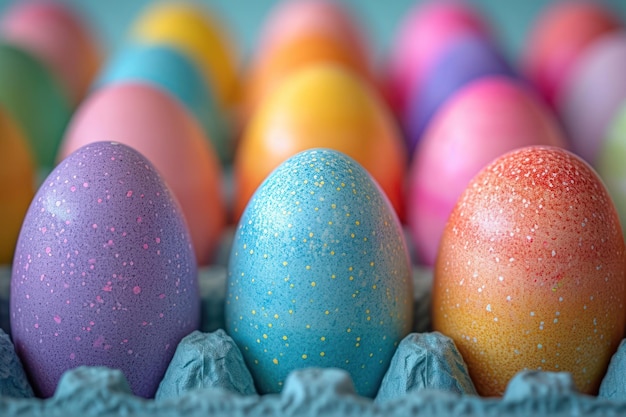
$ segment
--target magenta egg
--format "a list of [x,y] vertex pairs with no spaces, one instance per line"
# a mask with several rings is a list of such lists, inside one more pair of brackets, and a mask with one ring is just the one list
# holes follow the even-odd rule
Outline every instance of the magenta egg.
[[469,84],[458,92],[447,102],[434,119],[419,147],[412,162],[408,183],[407,198],[407,221],[418,257],[425,265],[433,265],[438,252],[439,241],[449,216],[457,200],[473,176],[494,159],[502,154],[519,147],[534,144],[565,146],[565,140],[554,116],[535,94],[524,85],[507,77],[496,76],[483,78]]
[[64,371],[81,365],[109,367],[122,370],[134,394],[144,397],[153,397],[180,340],[199,326],[199,302],[196,261],[189,233],[178,203],[152,164],[142,155],[126,145],[107,142],[98,142],[80,148],[60,163],[42,184],[33,200],[22,225],[13,263],[10,304],[11,331],[16,350],[38,396],[51,397]]

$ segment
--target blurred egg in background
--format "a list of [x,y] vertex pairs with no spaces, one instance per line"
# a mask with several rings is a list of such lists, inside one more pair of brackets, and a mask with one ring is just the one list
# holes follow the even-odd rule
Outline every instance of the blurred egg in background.
[[36,191],[36,167],[31,148],[22,131],[17,124],[4,109],[0,108],[0,266],[11,264],[21,225]]
[[73,108],[82,100],[98,70],[102,60],[100,41],[97,34],[92,31],[90,22],[85,20],[77,7],[73,7],[63,2],[48,0],[32,0],[12,3],[10,7],[2,13],[0,20],[0,37],[32,54],[47,66],[63,87],[64,91]]
[[572,150],[595,167],[598,153],[603,141],[607,135],[609,126],[626,97],[626,78],[624,70],[626,66],[626,31],[619,30],[599,37],[588,45],[573,65],[567,79],[563,81],[558,95],[555,100],[555,106],[569,137]]
[[207,5],[199,2],[185,1],[159,1],[152,3],[145,3],[144,8],[131,26],[130,41],[134,42],[152,44],[165,44],[178,48],[193,59],[199,67],[211,90],[215,92],[217,101],[224,110],[233,111],[237,106],[240,99],[240,72],[239,52],[227,28],[216,12]]
[[621,29],[622,23],[605,3],[587,0],[546,2],[528,29],[527,36],[523,50],[520,54],[520,64],[522,69],[548,103],[553,106],[563,84],[568,78],[574,64],[588,45],[600,36]]
[[376,90],[352,72],[336,64],[321,63],[317,65],[311,65],[291,75],[263,102],[246,128],[236,152],[234,163],[235,198],[234,207],[234,219],[238,220],[254,191],[271,172],[288,158],[305,149],[320,147],[330,148],[346,154],[364,166],[380,185],[401,218],[403,214],[402,201],[403,183],[406,173],[406,158],[398,128],[386,104]]
[[173,47],[163,44],[134,44],[130,43],[125,45],[109,59],[92,88],[97,89],[112,83],[120,83],[129,81],[140,82],[145,82],[161,88],[171,94],[183,103],[189,111],[193,113],[205,130],[206,136],[211,142],[223,164],[227,164],[231,162],[234,143],[230,139],[229,125],[221,107],[215,100],[217,99],[196,65],[183,53]]
[[402,117],[402,124],[405,128],[405,138],[409,155],[412,158],[415,151],[433,117],[444,103],[460,89],[465,85],[476,79],[490,75],[502,75],[516,78],[515,68],[510,64],[500,48],[493,40],[474,35],[461,36],[451,43],[432,66],[430,72],[426,73],[422,84],[417,86],[417,90],[410,93],[405,111]]
[[418,95],[425,78],[439,58],[449,45],[459,38],[470,34],[481,35],[488,39],[491,35],[490,24],[479,10],[472,3],[454,0],[430,1],[414,2],[407,13],[398,24],[396,32],[390,46],[389,61],[384,67],[385,71],[386,86],[385,93],[392,109],[398,116],[404,114],[410,95]]
[[434,265],[439,247],[439,241],[454,206],[472,178],[486,165],[504,153],[523,146],[536,145],[566,146],[565,137],[555,116],[536,93],[526,84],[510,78],[501,76],[489,76],[469,83],[454,94],[437,114],[418,148],[410,170],[407,189],[407,221],[418,257],[424,265]]
[[115,141],[133,147],[154,164],[180,203],[190,230],[199,265],[206,265],[212,261],[216,247],[221,238],[226,219],[226,212],[223,191],[221,166],[214,150],[197,120],[186,109],[181,103],[162,90],[148,84],[128,82],[108,85],[94,92],[76,111],[67,130],[59,155],[60,161],[82,146],[99,141]]
[[342,66],[375,85],[375,78],[372,67],[368,41],[359,23],[348,7],[342,3],[325,0],[296,0],[287,2],[278,2],[265,19],[259,35],[259,40],[249,64],[246,87],[246,116],[250,117],[268,94],[272,94],[289,75],[312,64],[333,63]]

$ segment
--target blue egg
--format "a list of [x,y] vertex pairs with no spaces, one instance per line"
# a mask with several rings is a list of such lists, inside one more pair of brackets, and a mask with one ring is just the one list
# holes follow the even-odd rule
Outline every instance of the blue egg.
[[409,155],[413,156],[414,152],[430,121],[444,103],[456,92],[468,83],[484,76],[497,75],[509,76],[513,78],[518,78],[514,70],[507,60],[493,42],[484,37],[476,35],[467,35],[452,43],[437,61],[425,78],[425,82],[420,85],[420,89],[410,94],[409,101],[406,111],[402,118],[402,123],[405,133]]
[[386,196],[365,169],[345,154],[333,150],[311,149],[291,157],[268,176],[249,202],[236,230],[229,262],[226,307],[226,328],[241,350],[259,391],[263,393],[279,392],[291,370],[308,367],[338,367],[349,372],[360,395],[372,397],[376,394],[398,344],[410,331],[413,317],[411,265],[400,223]]
[[95,89],[111,83],[134,81],[146,82],[161,88],[182,102],[188,110],[192,112],[199,121],[215,149],[222,163],[230,162],[232,155],[229,130],[226,122],[225,116],[214,99],[213,93],[199,71],[186,56],[174,48],[164,45],[147,45],[129,44],[120,50],[112,59],[104,69],[94,84]]

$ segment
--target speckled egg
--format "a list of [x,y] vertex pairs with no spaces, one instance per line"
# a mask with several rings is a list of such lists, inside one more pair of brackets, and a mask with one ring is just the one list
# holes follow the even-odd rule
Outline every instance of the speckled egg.
[[624,336],[626,284],[625,246],[616,209],[598,175],[579,157],[563,149],[537,146],[519,149],[503,155],[487,166],[474,178],[460,198],[450,217],[442,238],[434,275],[432,316],[434,329],[452,337],[468,365],[469,371],[479,393],[486,396],[502,395],[508,382],[517,372],[527,369],[570,372],[579,391],[589,394],[596,394],[611,357]]
[[153,397],[179,341],[199,326],[199,299],[197,285],[197,267],[189,233],[178,204],[153,165],[143,156],[128,146],[106,142],[98,142],[79,149],[59,164],[40,187],[25,217],[15,253],[11,281],[10,314],[13,341],[37,395],[51,397],[64,371],[83,365],[106,366],[123,370],[134,394],[144,397]]
[[279,392],[289,372],[304,367],[337,367],[349,371],[359,394],[371,397],[375,395],[399,342],[410,330],[412,321],[412,289],[411,268],[402,230],[395,212],[379,187],[359,164],[343,153],[324,149],[311,149],[295,155],[279,166],[261,185],[249,203],[237,227],[229,262],[226,304],[226,328],[241,350],[259,391],[263,393]]

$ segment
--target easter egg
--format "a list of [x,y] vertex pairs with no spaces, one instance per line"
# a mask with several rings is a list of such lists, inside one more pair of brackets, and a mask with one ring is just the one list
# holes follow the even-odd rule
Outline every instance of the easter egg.
[[363,167],[345,154],[330,149],[309,149],[293,156],[280,165],[261,185],[248,205],[236,230],[229,262],[225,313],[226,329],[240,348],[259,393],[279,392],[288,374],[293,370],[306,367],[337,367],[349,372],[359,395],[374,397],[399,342],[410,331],[412,320],[412,290],[411,267],[401,226],[387,198]]
[[347,154],[365,167],[377,181],[402,218],[402,189],[406,166],[400,135],[389,110],[376,92],[360,79],[344,68],[336,65],[321,64],[309,67],[292,75],[264,102],[249,123],[238,146],[234,160],[235,201],[234,206],[235,220],[239,218],[254,191],[269,174],[274,169],[288,158],[303,150],[316,147],[331,148]]
[[595,394],[611,359],[623,337],[625,323],[626,271],[624,239],[615,207],[601,180],[592,168],[576,155],[560,148],[532,146],[515,150],[500,157],[486,167],[470,182],[451,214],[442,238],[434,274],[432,301],[433,328],[452,338],[467,364],[469,372],[479,394],[486,396],[502,395],[508,382],[516,373],[526,369],[570,373],[580,393]]
[[289,75],[310,65],[318,63],[332,63],[343,66],[374,85],[375,83],[364,39],[355,20],[345,7],[326,0],[299,0],[299,1],[279,3],[270,13],[262,30],[258,48],[250,67],[246,89],[246,119],[252,114],[268,94],[272,94]]
[[130,44],[122,48],[109,62],[99,76],[93,88],[100,88],[109,84],[133,81],[142,81],[161,88],[171,94],[183,103],[189,111],[193,113],[202,126],[221,160],[225,164],[230,162],[232,154],[230,139],[225,116],[220,106],[216,103],[211,89],[197,68],[187,56],[176,49],[169,46],[157,44],[152,45]]
[[35,157],[36,165],[43,178],[54,167],[56,154],[67,124],[71,116],[71,108],[70,103],[56,79],[44,64],[30,54],[15,46],[0,41],[0,104],[23,132]]
[[620,218],[623,232],[626,237],[626,167],[624,162],[626,155],[626,100],[617,111],[607,130],[607,134],[600,146],[596,163],[598,172],[605,184],[614,202]]
[[72,104],[76,105],[82,100],[99,68],[101,59],[100,47],[96,38],[84,21],[84,17],[77,10],[62,2],[46,0],[15,2],[3,13],[0,22],[0,34],[6,41],[25,49],[31,53],[47,65],[63,86],[65,93]]
[[425,76],[431,71],[432,67],[449,45],[459,38],[470,34],[481,35],[487,38],[491,36],[489,25],[485,21],[481,13],[466,2],[452,0],[444,1],[432,1],[418,2],[411,8],[401,22],[391,44],[391,50],[388,63],[387,84],[387,94],[395,114],[403,115],[410,93],[415,94],[420,90]]
[[626,68],[626,32],[619,31],[602,36],[588,46],[580,55],[570,72],[570,76],[563,83],[556,101],[556,107],[569,136],[572,150],[588,162],[594,166],[602,143],[606,136],[608,128],[617,111],[626,98],[626,79],[623,75],[623,68]]
[[188,230],[176,200],[152,164],[135,150],[121,144],[98,142],[79,149],[59,164],[40,187],[25,217],[16,250],[11,279],[10,315],[12,336],[16,350],[38,396],[51,397],[63,372],[79,366],[105,366],[123,371],[133,393],[146,398],[153,397],[179,341],[199,326],[199,302],[196,263]]
[[22,223],[35,192],[36,180],[36,169],[34,159],[27,141],[22,132],[17,125],[4,110],[0,110],[0,265],[11,263]]
[[224,109],[230,109],[238,103],[240,92],[236,46],[218,16],[212,11],[198,3],[188,2],[160,2],[147,6],[132,25],[130,37],[132,42],[169,45],[179,49],[190,56],[199,67],[211,89],[215,92],[218,98],[218,102]]
[[539,14],[529,31],[520,60],[525,73],[549,104],[553,105],[563,83],[568,77],[573,65],[591,42],[603,35],[620,29],[621,24],[614,14],[599,2],[575,0],[571,1],[549,3]]
[[82,146],[96,141],[116,141],[132,147],[149,159],[159,171],[180,203],[184,217],[188,223],[198,263],[204,265],[211,262],[221,237],[226,218],[225,202],[222,192],[222,170],[214,150],[196,119],[173,97],[160,89],[144,83],[120,83],[107,86],[96,91],[77,109],[66,132],[58,158],[63,159]]
[[449,216],[459,197],[473,177],[486,165],[498,156],[519,147],[536,145],[566,146],[566,140],[555,117],[539,97],[525,85],[505,77],[495,76],[481,78],[463,88],[442,107],[420,145],[412,162],[407,185],[407,220],[416,252],[421,263],[432,266],[436,258],[440,239]]
[[418,144],[425,132],[431,120],[443,104],[465,85],[482,77],[500,75],[516,78],[515,73],[497,46],[491,41],[482,37],[470,35],[458,39],[452,43],[433,66],[431,72],[426,75],[421,88],[411,94],[405,113],[402,118],[402,123],[406,130],[405,138],[409,154],[412,157]]

